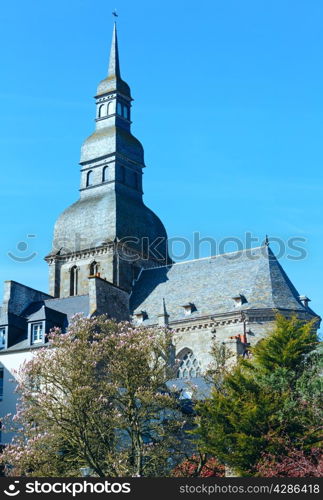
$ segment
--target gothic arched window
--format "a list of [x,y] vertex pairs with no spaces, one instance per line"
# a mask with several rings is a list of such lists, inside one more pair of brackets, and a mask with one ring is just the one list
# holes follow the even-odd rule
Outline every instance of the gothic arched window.
[[73,296],[77,295],[78,291],[78,270],[77,266],[73,266],[70,271],[70,295]]
[[182,350],[178,357],[179,357],[180,362],[177,373],[177,377],[186,379],[193,378],[200,376],[201,370],[200,363],[194,354],[191,350],[186,348]]
[[118,102],[117,105],[117,114],[120,116],[122,116],[122,106],[120,102]]
[[103,168],[102,175],[102,182],[106,182],[108,179],[108,166],[107,166]]
[[90,276],[94,276],[98,274],[99,264],[95,261],[93,261],[90,265]]
[[91,170],[87,172],[86,179],[86,187],[91,186],[93,183],[93,171]]

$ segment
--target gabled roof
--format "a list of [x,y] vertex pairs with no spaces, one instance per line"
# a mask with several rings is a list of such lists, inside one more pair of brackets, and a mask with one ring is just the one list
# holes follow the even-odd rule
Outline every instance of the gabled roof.
[[[135,284],[130,300],[130,306],[132,314],[139,310],[145,310],[148,316],[145,324],[155,324],[164,298],[170,322],[188,318],[183,309],[182,305],[191,302],[196,306],[196,311],[190,315],[191,319],[205,316],[229,313],[237,310],[260,309],[281,309],[299,312],[306,312],[315,315],[310,309],[306,309],[299,299],[299,293],[293,285],[268,246],[264,246],[256,248],[230,253],[207,258],[184,262],[162,267],[143,270]],[[247,301],[238,306],[233,297],[242,294]]]

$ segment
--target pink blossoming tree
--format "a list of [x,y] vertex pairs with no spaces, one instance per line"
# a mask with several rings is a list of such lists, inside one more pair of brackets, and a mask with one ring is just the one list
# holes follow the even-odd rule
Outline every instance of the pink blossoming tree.
[[37,350],[32,360],[24,364],[18,374],[19,383],[17,389],[20,396],[17,413],[5,426],[16,433],[15,441],[5,449],[2,456],[2,462],[7,465],[7,473],[12,475],[41,476],[80,476],[80,467],[89,467],[95,476],[161,476],[183,459],[181,455],[183,431],[183,421],[177,397],[166,388],[166,383],[173,375],[169,370],[169,359],[171,355],[171,333],[166,330],[136,328],[127,323],[116,323],[103,316],[90,319],[76,315],[66,334],[57,329],[50,333],[48,346]]

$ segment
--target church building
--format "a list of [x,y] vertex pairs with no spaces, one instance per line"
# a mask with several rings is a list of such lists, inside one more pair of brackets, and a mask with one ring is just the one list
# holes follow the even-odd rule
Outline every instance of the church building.
[[[173,329],[176,357],[179,361],[177,377],[182,380],[198,378],[206,370],[211,360],[210,349],[214,340],[228,344],[238,354],[244,354],[248,346],[254,344],[270,330],[278,312],[288,317],[295,314],[302,319],[320,318],[309,308],[309,298],[300,295],[273,254],[267,242],[261,247],[189,261],[174,263],[168,254],[167,233],[161,220],[144,204],[142,181],[145,164],[143,146],[131,131],[131,109],[133,100],[129,86],[121,77],[116,26],[114,26],[107,77],[99,83],[95,97],[96,109],[94,132],[83,143],[81,150],[79,199],[63,211],[56,221],[51,251],[45,258],[49,267],[49,289],[47,294],[14,281],[5,281],[3,302],[0,308],[0,417],[10,412],[15,414],[16,398],[13,385],[9,380],[24,361],[32,357],[34,350],[46,345],[48,333],[55,325],[65,331],[73,315],[80,312],[87,316],[105,314],[119,321],[128,320],[137,325],[166,327]],[[2,445],[10,438],[2,435]]]

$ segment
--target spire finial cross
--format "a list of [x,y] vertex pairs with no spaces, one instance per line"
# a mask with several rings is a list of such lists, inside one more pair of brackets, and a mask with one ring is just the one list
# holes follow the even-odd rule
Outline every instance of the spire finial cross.
[[112,14],[114,17],[118,17],[118,15],[116,9],[114,9],[114,12],[113,10]]

